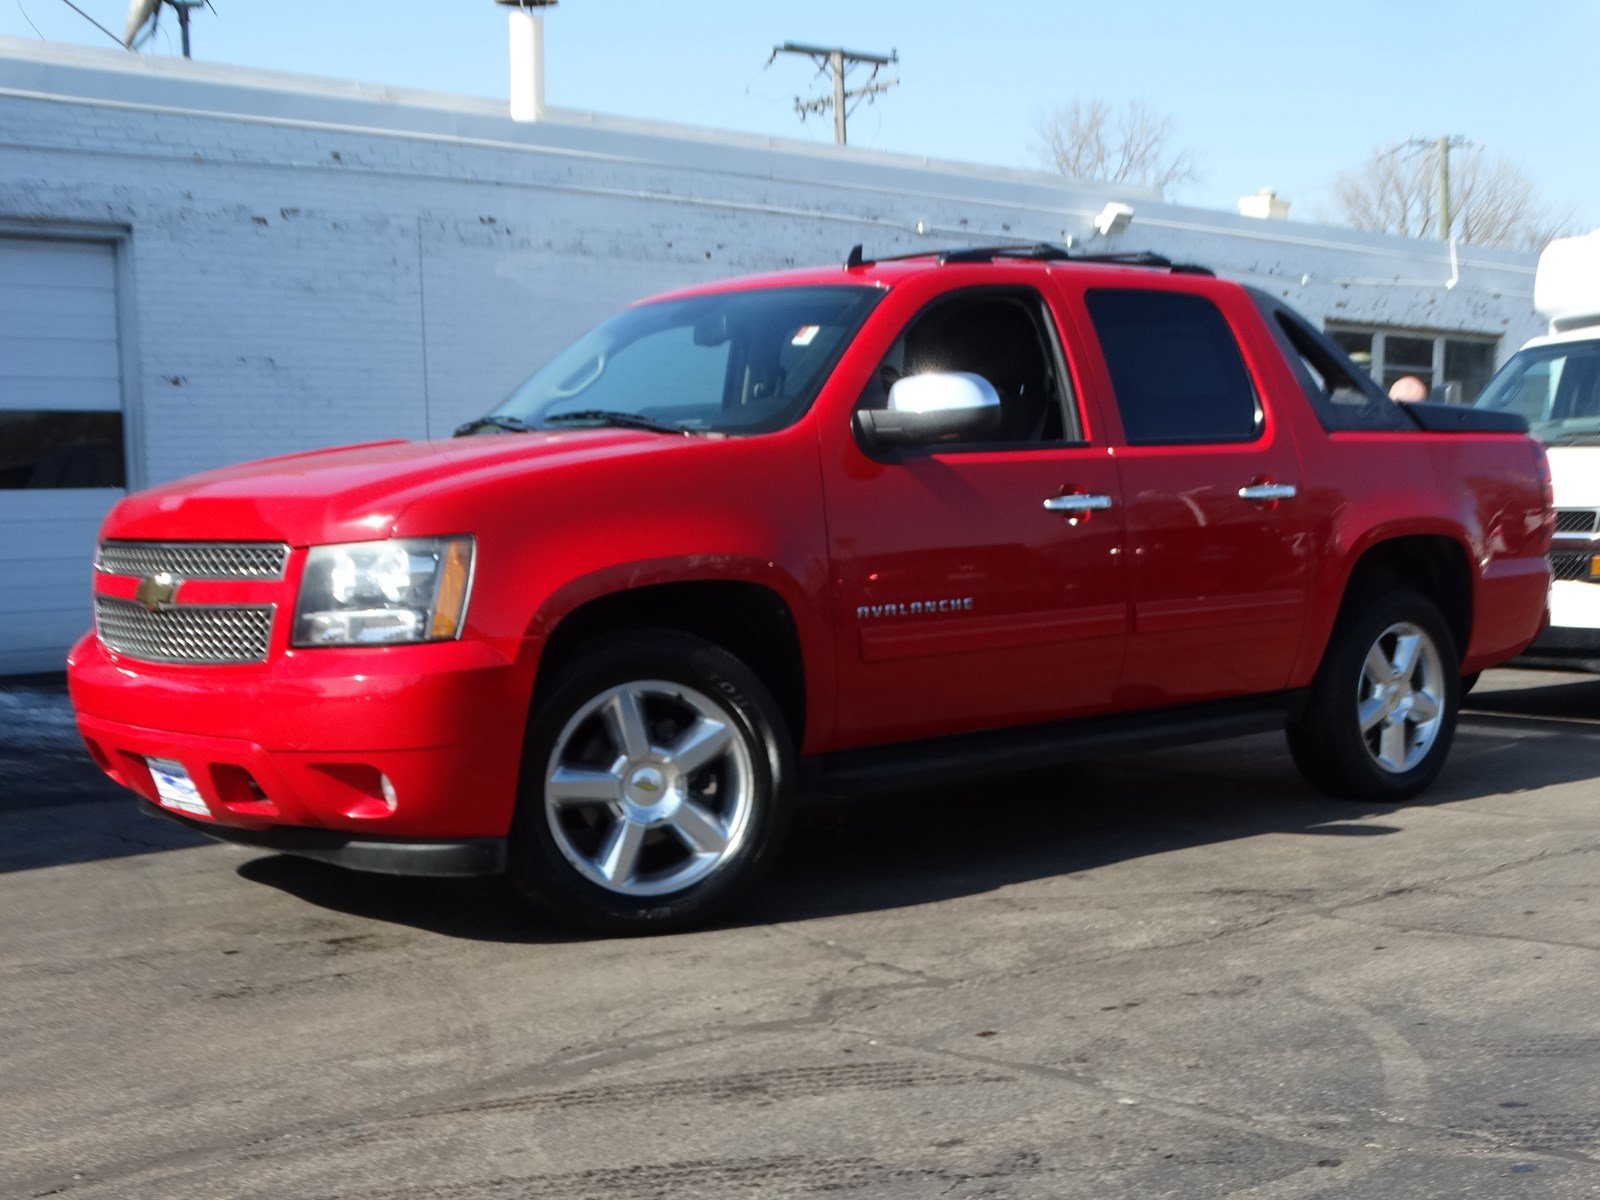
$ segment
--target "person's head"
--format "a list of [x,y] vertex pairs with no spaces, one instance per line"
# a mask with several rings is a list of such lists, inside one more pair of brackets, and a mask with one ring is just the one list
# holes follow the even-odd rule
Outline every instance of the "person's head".
[[1414,375],[1407,375],[1399,378],[1391,385],[1388,395],[1393,400],[1401,402],[1424,402],[1429,399],[1430,389],[1422,379]]

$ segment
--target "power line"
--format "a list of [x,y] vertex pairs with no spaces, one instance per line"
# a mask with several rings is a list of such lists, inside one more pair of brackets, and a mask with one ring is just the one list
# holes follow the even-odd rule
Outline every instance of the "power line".
[[25,20],[39,37],[45,41],[44,36],[33,21],[22,4],[22,0],[15,0],[20,13],[24,16]]
[[[794,108],[803,121],[812,113],[820,114],[831,109],[834,121],[835,143],[841,145],[847,144],[846,123],[848,115],[864,100],[869,102],[878,94],[898,85],[899,79],[877,81],[882,67],[898,63],[897,52],[892,50],[888,55],[869,54],[847,50],[841,47],[823,47],[787,42],[774,48],[768,62],[769,67],[780,53],[797,54],[811,58],[818,65],[818,74],[828,74],[831,79],[831,94],[807,100],[795,97]],[[846,77],[850,68],[859,65],[871,66],[871,73],[864,84],[854,89],[846,89]]]
[[62,0],[66,5],[96,28],[110,38],[120,47],[124,46],[123,40],[113,33],[70,0]]

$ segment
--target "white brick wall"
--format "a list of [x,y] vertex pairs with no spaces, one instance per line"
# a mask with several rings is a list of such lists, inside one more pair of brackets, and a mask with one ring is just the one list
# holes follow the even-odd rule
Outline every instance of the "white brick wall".
[[[0,39],[0,227],[125,229],[127,390],[134,486],[153,484],[221,464],[305,448],[393,436],[439,436],[494,405],[513,385],[591,325],[634,298],[685,283],[789,265],[838,261],[855,241],[878,253],[984,241],[1079,239],[1088,249],[1151,249],[1202,263],[1286,297],[1311,317],[1502,335],[1501,356],[1541,329],[1531,310],[1533,256],[1468,250],[1455,288],[1445,247],[1165,205],[1136,189],[1070,183],[1052,177],[562,113],[537,125],[514,124],[485,102],[360,88],[355,85]],[[1094,237],[1091,218],[1109,198],[1134,204],[1134,225],[1114,240]]]
[[[97,223],[128,227],[138,377],[129,390],[141,419],[145,484],[230,461],[370,437],[439,435],[488,407],[560,346],[628,300],[677,284],[782,265],[836,260],[857,240],[880,252],[976,239],[1083,237],[1111,190],[1018,173],[954,168],[806,146],[769,148],[760,139],[666,136],[624,123],[515,125],[474,103],[427,96],[409,106],[354,98],[340,85],[189,65],[0,41],[0,220]],[[1502,353],[1540,330],[1530,308],[1532,257],[1468,250],[1460,284],[1449,291],[1444,247],[1169,206],[1135,193],[1135,221],[1114,248],[1149,248],[1205,263],[1286,296],[1313,317],[1503,334]]]

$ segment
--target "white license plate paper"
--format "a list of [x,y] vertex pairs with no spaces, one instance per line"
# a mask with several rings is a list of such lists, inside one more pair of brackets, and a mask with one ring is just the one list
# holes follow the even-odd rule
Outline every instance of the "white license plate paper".
[[210,813],[195,784],[185,767],[177,761],[148,758],[146,762],[161,801],[164,805],[189,814],[209,817]]

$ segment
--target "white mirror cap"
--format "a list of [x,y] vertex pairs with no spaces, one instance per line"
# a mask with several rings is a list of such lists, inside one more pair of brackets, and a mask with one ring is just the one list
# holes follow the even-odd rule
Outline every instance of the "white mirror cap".
[[903,377],[890,387],[887,408],[891,411],[921,413],[960,410],[999,408],[1000,398],[994,386],[982,376],[967,372],[931,372]]

